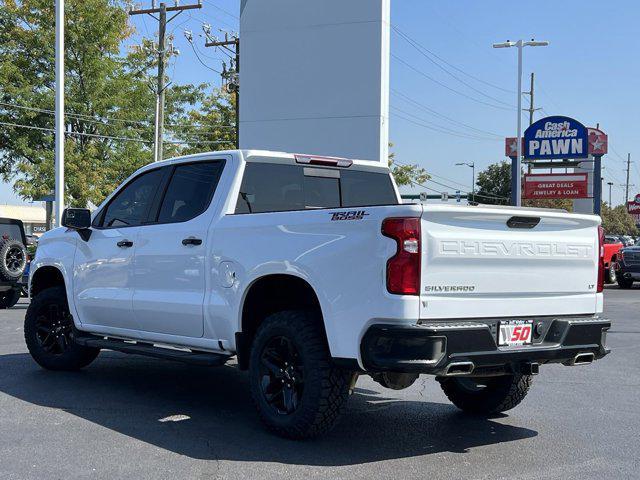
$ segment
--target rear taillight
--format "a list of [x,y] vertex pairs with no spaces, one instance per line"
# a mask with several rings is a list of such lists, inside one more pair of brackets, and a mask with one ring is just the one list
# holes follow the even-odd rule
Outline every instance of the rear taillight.
[[605,271],[604,252],[604,238],[605,236],[603,227],[599,225],[598,230],[599,243],[598,254],[598,268],[597,291],[598,293],[603,292],[604,288]]
[[420,223],[420,218],[388,218],[383,221],[382,228],[382,234],[395,240],[397,245],[397,250],[394,256],[387,261],[387,270],[386,275],[387,289],[391,294],[414,295],[420,295],[420,264],[421,260]]

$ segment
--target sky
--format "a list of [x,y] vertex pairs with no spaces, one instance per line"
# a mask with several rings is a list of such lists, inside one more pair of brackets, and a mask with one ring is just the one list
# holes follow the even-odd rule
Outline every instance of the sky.
[[[640,190],[640,149],[637,144],[640,104],[640,73],[638,23],[640,16],[640,2],[625,0],[607,3],[579,0],[523,2],[456,0],[392,0],[391,108],[390,137],[397,160],[404,163],[417,163],[433,176],[433,180],[448,187],[431,182],[427,185],[434,191],[470,189],[471,169],[454,163],[475,162],[478,171],[504,158],[504,137],[516,135],[517,49],[491,49],[492,43],[521,39],[548,40],[551,46],[524,49],[523,83],[527,91],[530,72],[536,74],[535,95],[536,119],[555,114],[573,117],[590,127],[598,124],[609,136],[609,155],[603,159],[605,182],[614,182],[613,205],[623,203],[627,152],[634,161],[631,167],[631,196]],[[172,81],[179,83],[219,82],[222,54],[203,48],[202,26],[207,23],[215,30],[238,31],[239,0],[203,0],[203,9],[185,12],[173,20],[168,29],[174,36],[174,44],[181,52],[168,71]],[[136,33],[130,41],[134,45],[143,37],[154,37],[157,23],[147,16],[133,17]],[[0,185],[0,203],[19,203],[8,184]],[[193,32],[193,46],[184,37],[185,29]],[[403,34],[428,53],[423,54],[405,39]],[[608,187],[605,183],[604,199],[608,200]]]

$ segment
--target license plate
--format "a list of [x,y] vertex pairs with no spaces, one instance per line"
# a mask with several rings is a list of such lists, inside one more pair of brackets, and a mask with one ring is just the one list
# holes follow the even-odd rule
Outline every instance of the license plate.
[[498,346],[514,346],[532,344],[532,336],[533,320],[508,320],[499,322],[498,329]]

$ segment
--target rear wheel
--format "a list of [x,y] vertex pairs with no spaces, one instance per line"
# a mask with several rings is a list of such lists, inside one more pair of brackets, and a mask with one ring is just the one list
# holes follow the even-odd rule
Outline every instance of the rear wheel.
[[492,377],[451,377],[439,379],[442,389],[451,402],[463,411],[479,414],[492,414],[507,411],[518,405],[526,397],[532,382],[532,375],[514,374],[513,375]]
[[613,284],[617,282],[617,273],[615,267],[615,263],[612,261],[606,273],[606,283],[608,283]]
[[620,276],[617,278],[617,282],[620,288],[624,289],[628,289],[632,288],[634,282],[633,279]]
[[12,307],[20,300],[21,293],[20,289],[13,288],[5,291],[0,292],[0,309],[7,309]]
[[73,320],[70,314],[66,298],[66,293],[64,287],[52,287],[38,293],[29,305],[25,319],[24,331],[25,339],[29,352],[37,363],[44,368],[54,370],[77,370],[90,364],[99,354],[100,349],[87,347],[75,343],[74,338]]
[[317,318],[311,313],[299,311],[285,311],[270,315],[261,325],[252,344],[249,369],[252,396],[262,422],[273,432],[284,437],[298,439],[313,437],[327,432],[336,424],[348,398],[352,373],[332,365],[327,344]]

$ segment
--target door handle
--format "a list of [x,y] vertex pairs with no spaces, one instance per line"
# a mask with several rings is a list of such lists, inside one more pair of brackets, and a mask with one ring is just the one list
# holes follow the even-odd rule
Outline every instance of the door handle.
[[186,246],[191,245],[201,245],[202,243],[202,239],[197,238],[193,237],[189,237],[182,240],[182,244]]
[[133,246],[133,242],[129,240],[122,240],[118,242],[117,241],[117,246],[123,248],[129,248]]

